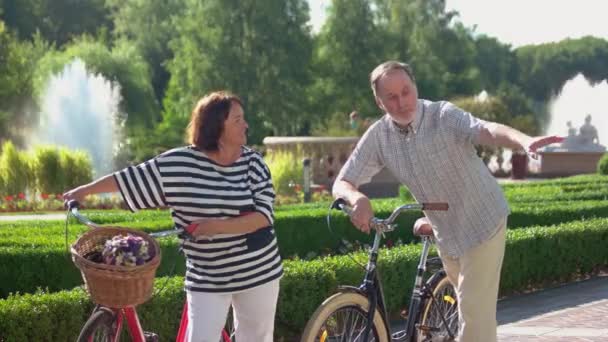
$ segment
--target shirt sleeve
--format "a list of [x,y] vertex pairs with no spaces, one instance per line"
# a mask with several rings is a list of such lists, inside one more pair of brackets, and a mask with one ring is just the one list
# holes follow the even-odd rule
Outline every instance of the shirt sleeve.
[[335,180],[343,180],[352,184],[357,188],[361,185],[370,182],[373,176],[382,170],[384,164],[380,157],[378,141],[375,137],[375,128],[378,129],[379,125],[372,128],[368,129],[358,142],[355,148],[341,169]]
[[256,212],[259,212],[266,217],[272,226],[274,222],[274,211],[273,207],[274,205],[275,195],[270,172],[266,164],[260,155],[256,153],[252,157],[250,162],[248,175],[250,187],[253,195],[254,204]]
[[442,114],[441,118],[447,130],[455,136],[458,141],[465,141],[474,144],[479,144],[479,136],[481,131],[487,123],[487,122],[472,115],[472,114],[461,109],[451,103],[446,102],[442,109]]
[[142,209],[161,207],[166,206],[165,196],[162,187],[161,177],[158,166],[158,159],[155,158],[135,166],[131,166],[113,174],[123,199],[131,211],[135,212]]

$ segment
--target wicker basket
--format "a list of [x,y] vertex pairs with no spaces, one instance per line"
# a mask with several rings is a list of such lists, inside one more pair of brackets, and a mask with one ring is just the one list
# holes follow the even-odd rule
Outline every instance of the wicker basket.
[[[115,227],[104,227],[87,231],[72,245],[71,252],[73,261],[80,270],[87,289],[93,302],[112,308],[117,308],[142,304],[151,297],[155,273],[161,261],[160,247],[157,241],[144,232],[127,228]],[[130,234],[141,237],[148,242],[151,259],[143,265],[132,267],[109,265],[88,260],[85,256],[91,253],[102,251],[106,241],[119,234],[124,235]]]

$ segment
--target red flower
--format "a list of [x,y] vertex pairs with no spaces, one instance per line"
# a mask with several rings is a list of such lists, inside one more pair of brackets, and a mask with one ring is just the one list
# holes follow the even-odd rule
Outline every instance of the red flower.
[[56,194],[56,199],[60,200],[64,197],[63,196],[62,194]]
[[15,198],[11,195],[7,195],[9,196],[5,196],[5,200],[7,201],[11,201]]
[[19,193],[18,196],[18,198],[23,200],[24,198],[25,200],[25,194],[23,193]]
[[45,193],[42,193],[41,196],[41,198],[45,200],[49,198],[49,195]]

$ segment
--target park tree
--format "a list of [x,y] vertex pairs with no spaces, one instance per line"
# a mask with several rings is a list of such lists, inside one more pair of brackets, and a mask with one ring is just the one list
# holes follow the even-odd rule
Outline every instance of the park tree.
[[311,56],[312,44],[309,24],[308,5],[305,0],[270,0],[258,1],[214,0],[202,1],[188,0],[184,17],[177,23],[178,37],[170,42],[175,57],[168,64],[171,76],[164,104],[163,122],[158,131],[158,135],[168,147],[183,142],[183,132],[194,104],[200,96],[211,91],[222,89],[234,92],[242,98],[250,130],[250,143],[260,143],[263,137],[270,134],[289,135],[299,131],[306,121],[306,116],[302,110],[306,105],[305,88],[309,79],[308,67]]
[[480,77],[481,87],[489,92],[494,92],[504,84],[512,84],[517,81],[518,73],[518,66],[516,56],[510,45],[502,43],[495,38],[484,35],[479,35],[474,39],[475,47],[475,63],[480,71]]
[[560,42],[535,45],[521,47],[515,50],[519,71],[516,85],[528,96],[532,99],[536,109],[537,120],[541,126],[547,123],[549,117],[547,108],[547,104],[551,99],[559,94],[566,82],[581,73],[592,85],[608,79],[608,40],[592,37],[584,37],[579,39],[566,39]]
[[456,21],[457,12],[446,10],[444,0],[375,0],[374,4],[377,9],[379,25],[387,32],[390,38],[385,43],[389,48],[387,55],[391,58],[407,62],[413,67],[416,77],[420,96],[429,99],[437,99],[455,96],[470,95],[481,90],[479,71],[475,64],[475,47],[471,31],[462,24]]
[[53,42],[60,46],[65,44],[74,38],[84,34],[98,35],[111,29],[111,22],[105,4],[105,0],[27,0],[11,1],[5,0],[2,5],[3,11],[0,18],[4,20],[7,26],[16,31],[20,39],[31,39],[38,31],[45,40]]
[[44,52],[53,48],[38,35],[35,35],[33,41],[19,41],[14,33],[9,30],[0,19],[0,141],[11,140],[18,146],[24,147],[24,133],[34,120],[35,108],[32,104],[33,89],[32,82],[33,73],[37,62]]
[[344,122],[348,121],[348,114],[352,111],[356,111],[363,116],[374,116],[378,113],[369,84],[369,74],[375,66],[384,60],[385,56],[384,50],[386,38],[383,33],[376,25],[373,12],[369,0],[333,0],[328,10],[327,20],[316,39],[315,52],[313,66],[315,80],[310,92],[314,110],[323,116],[321,123],[328,124],[331,117],[342,116]]
[[155,95],[159,103],[162,101],[170,76],[165,63],[173,58],[173,53],[169,46],[169,41],[177,37],[177,26],[185,8],[185,0],[105,0],[110,12],[113,23],[115,39],[126,41],[134,46],[140,54],[148,63]]
[[555,43],[525,46],[515,50],[520,70],[518,84],[521,88],[535,100],[545,102],[553,96],[558,95],[565,83],[580,73],[591,83],[597,83],[608,79],[608,40],[592,37],[585,37],[578,39],[568,39]]

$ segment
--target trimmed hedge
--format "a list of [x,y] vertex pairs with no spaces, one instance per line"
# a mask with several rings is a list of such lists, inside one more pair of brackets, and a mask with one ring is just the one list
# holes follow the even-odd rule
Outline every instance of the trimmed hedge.
[[[79,274],[66,252],[63,221],[22,221],[0,223],[0,272],[7,281],[0,282],[0,297],[6,297],[11,291],[32,292],[40,286],[53,291],[72,288],[81,282]],[[564,199],[605,196],[608,191],[608,176],[587,175],[556,180],[517,184],[504,184],[505,191],[513,205],[508,224],[510,229],[539,225],[550,225],[588,218],[608,216],[608,204],[605,200],[583,201],[544,201],[539,198]],[[355,241],[368,242],[370,237],[354,229],[344,214],[332,212],[332,234],[327,230],[325,218],[329,203],[311,203],[278,207],[276,211],[276,228],[281,252],[284,257],[306,257],[309,253],[320,254],[335,254],[340,238]],[[173,225],[166,210],[148,210],[134,214],[124,211],[86,211],[87,216],[100,224],[118,225],[150,231],[168,229]],[[185,267],[183,257],[177,253],[177,239],[162,239],[164,257],[158,275],[183,274]],[[394,242],[400,240],[406,243],[412,240],[410,227],[422,213],[410,212],[400,217],[400,229],[386,236]],[[373,200],[374,207],[378,216],[387,216],[395,206],[403,203],[398,199]],[[71,244],[85,229],[82,225],[70,224],[68,240]]]
[[[501,294],[527,289],[531,285],[568,280],[608,263],[608,219],[594,219],[547,227],[540,226],[507,232],[507,248],[502,271]],[[0,301],[0,341],[60,341],[73,340],[93,307],[81,289],[48,294],[42,293],[11,296]],[[359,285],[364,270],[347,256],[334,256],[312,261],[302,261],[294,260],[285,262],[285,275],[282,281],[277,314],[277,340],[290,340],[302,331],[306,321],[322,300],[335,291],[337,284]],[[409,245],[382,251],[379,264],[389,311],[393,316],[407,306],[407,299],[411,291],[414,273],[421,245]],[[157,278],[156,287],[164,287],[163,291],[141,307],[140,312],[143,326],[160,334],[162,340],[170,340],[175,336],[185,293],[181,292],[183,277]],[[364,264],[365,253],[354,253],[352,257]]]
[[[65,248],[64,223],[57,223],[28,221],[18,222],[0,226],[0,272],[7,281],[0,282],[0,297],[5,297],[11,292],[33,292],[40,286],[52,291],[72,288],[80,283],[80,277],[77,269],[73,265]],[[336,212],[332,213],[332,226],[333,234],[328,231],[325,219],[326,209],[312,208],[308,210],[277,211],[276,216],[276,230],[281,253],[284,257],[304,257],[310,252],[328,254],[336,254],[339,238],[355,241],[369,242],[371,237],[354,229],[346,216]],[[608,201],[567,201],[565,202],[550,202],[540,206],[534,203],[517,203],[512,206],[512,211],[508,223],[509,229],[518,229],[535,225],[550,225],[591,218],[608,216]],[[160,239],[164,257],[157,275],[162,276],[175,274],[183,275],[185,268],[184,258],[177,253],[178,241],[174,239]],[[171,219],[157,220],[149,219],[160,213],[153,212],[134,217],[132,221],[119,225],[151,231],[171,228]],[[400,229],[386,235],[392,241],[401,240],[407,244],[413,239],[410,227],[422,213],[410,212],[401,216],[399,220]],[[376,212],[380,217],[387,216],[394,207],[401,203],[397,199],[374,201]],[[69,229],[68,243],[75,241],[77,235],[85,230],[84,226],[72,225]],[[115,224],[114,219],[122,218],[121,213],[107,217],[105,223]]]

